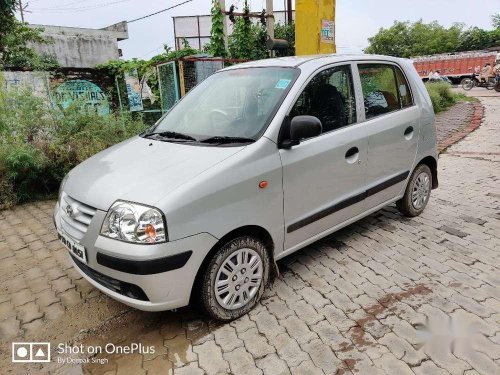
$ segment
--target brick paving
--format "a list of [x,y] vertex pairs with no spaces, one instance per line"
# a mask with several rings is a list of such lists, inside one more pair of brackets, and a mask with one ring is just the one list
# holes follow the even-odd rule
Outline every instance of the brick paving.
[[450,110],[439,114],[436,118],[437,137],[438,147],[439,151],[444,151],[450,146],[462,139],[472,131],[476,129],[480,124],[483,114],[483,106],[478,102],[462,102],[457,104]]
[[[448,149],[440,158],[440,188],[434,191],[427,209],[419,218],[403,218],[394,207],[388,207],[280,261],[281,274],[256,308],[247,315],[227,325],[208,320],[187,307],[176,312],[150,313],[135,311],[115,302],[93,288],[70,267],[65,250],[58,244],[52,225],[51,212],[54,202],[42,202],[19,206],[12,210],[0,212],[0,365],[3,373],[36,373],[147,374],[432,374],[500,374],[500,159],[498,142],[500,106],[496,98],[482,98],[486,117],[476,131]],[[55,346],[59,343],[104,345],[109,342],[122,345],[137,342],[155,347],[155,353],[123,355],[96,355],[93,359],[109,359],[107,363],[69,366],[52,363],[46,366],[10,364],[10,341],[48,340]],[[443,128],[461,120],[458,131],[470,126],[475,106],[467,104],[453,108],[462,114],[445,113],[439,116],[438,131],[453,136],[454,132]]]

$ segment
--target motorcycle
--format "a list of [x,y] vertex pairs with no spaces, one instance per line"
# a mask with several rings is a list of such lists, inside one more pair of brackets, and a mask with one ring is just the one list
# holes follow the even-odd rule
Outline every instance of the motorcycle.
[[461,85],[464,90],[468,91],[475,87],[483,87],[487,89],[487,90],[491,90],[495,89],[495,91],[500,92],[500,78],[499,74],[494,77],[490,77],[487,82],[481,81],[479,79],[479,74],[474,73],[471,77],[465,78],[461,81]]

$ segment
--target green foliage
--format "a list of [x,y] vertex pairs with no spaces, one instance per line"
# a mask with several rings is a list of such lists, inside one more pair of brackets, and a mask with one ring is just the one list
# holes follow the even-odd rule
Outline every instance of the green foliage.
[[457,51],[468,51],[482,49],[496,46],[500,45],[500,27],[495,30],[487,31],[479,28],[475,27],[464,31],[461,36],[461,43]]
[[289,24],[283,24],[279,23],[275,24],[274,34],[275,32],[275,38],[279,39],[283,39],[287,40],[289,45],[287,49],[282,51],[276,51],[276,57],[287,56],[295,56],[295,25],[293,22]]
[[220,57],[226,57],[227,55],[224,38],[224,15],[221,8],[218,0],[213,0],[212,3],[211,13],[212,17],[211,34],[211,38],[209,46],[208,44],[207,52],[213,56]]
[[[267,34],[264,26],[260,24],[253,24],[248,17],[243,16],[236,19],[236,23],[234,24],[233,33],[228,38],[228,46],[230,57],[237,59],[250,59],[248,60],[262,59],[268,57],[266,45]],[[250,10],[247,1],[245,1],[243,11],[244,14],[248,14]]]
[[407,57],[456,51],[460,43],[460,38],[463,26],[464,25],[456,24],[446,29],[435,21],[425,25],[421,20],[414,23],[395,21],[393,26],[387,29],[381,28],[376,35],[368,39],[370,46],[364,51],[367,53],[373,53],[389,55],[401,57]]
[[445,110],[459,101],[463,99],[459,94],[455,94],[451,89],[450,85],[444,82],[429,82],[425,84],[425,85],[430,96],[435,113],[437,113]]
[[55,58],[52,56],[36,53],[34,49],[28,46],[29,42],[42,43],[50,43],[51,41],[43,38],[41,34],[44,30],[40,28],[35,29],[28,27],[26,23],[21,22],[16,19],[14,14],[16,1],[12,0],[1,0],[0,5],[0,66],[41,70],[48,70],[56,68],[59,66]]
[[369,43],[369,47],[365,49],[365,53],[373,53],[389,55],[408,58],[409,57],[443,53],[481,49],[495,46],[500,43],[500,29],[488,31],[476,27],[467,29],[466,30],[464,25],[458,23],[448,28],[443,27],[436,21],[426,24],[420,20],[414,23],[397,21],[388,29],[381,28],[377,34],[368,39]]
[[500,13],[496,13],[491,16],[492,26],[496,29],[500,28]]
[[122,74],[126,71],[137,69],[139,77],[142,77],[145,73],[150,72],[153,67],[161,63],[172,61],[180,58],[194,55],[200,53],[200,51],[190,47],[189,44],[185,44],[184,47],[174,52],[169,46],[165,45],[165,52],[152,57],[150,60],[145,60],[134,58],[130,60],[111,60],[104,64],[97,65],[96,68],[102,70],[111,75],[118,75]]
[[51,107],[43,98],[35,97],[28,89],[11,89],[7,92],[0,76],[0,209],[8,207],[16,203],[48,196],[56,192],[60,182],[66,173],[75,166],[95,153],[144,131],[147,127],[139,120],[134,120],[129,112],[121,115],[112,114],[105,116],[99,116],[96,111],[85,106],[83,102],[75,102],[64,111]]

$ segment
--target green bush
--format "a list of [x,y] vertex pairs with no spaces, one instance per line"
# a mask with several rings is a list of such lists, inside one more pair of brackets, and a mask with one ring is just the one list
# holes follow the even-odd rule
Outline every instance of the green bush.
[[43,99],[35,96],[28,90],[23,89],[7,91],[0,77],[0,210],[9,207],[17,203],[52,196],[57,192],[60,182],[68,171],[86,159],[104,149],[144,131],[147,127],[142,121],[133,119],[130,113],[99,116],[95,110],[87,107],[84,103],[76,102],[64,110],[53,107]]
[[442,82],[429,82],[425,84],[425,85],[430,96],[435,113],[437,113],[445,110],[456,103],[461,97],[453,92],[450,85],[446,83]]

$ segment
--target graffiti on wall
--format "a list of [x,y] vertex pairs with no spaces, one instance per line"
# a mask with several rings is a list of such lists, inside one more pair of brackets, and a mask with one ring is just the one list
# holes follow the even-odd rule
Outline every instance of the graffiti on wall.
[[78,80],[71,80],[64,82],[57,87],[53,98],[57,105],[64,109],[65,109],[72,103],[76,101],[82,101],[85,105],[94,109],[101,115],[105,115],[110,113],[110,105],[107,97],[99,87],[93,83],[89,81],[77,79]]
[[26,88],[30,90],[30,92],[39,97],[46,98],[50,100],[49,85],[49,77],[47,73],[43,72],[35,72],[13,71],[4,71],[0,73],[3,77],[5,86],[8,90],[15,89],[21,89]]

